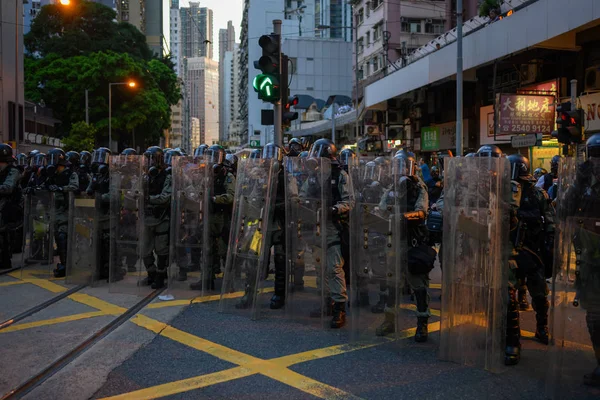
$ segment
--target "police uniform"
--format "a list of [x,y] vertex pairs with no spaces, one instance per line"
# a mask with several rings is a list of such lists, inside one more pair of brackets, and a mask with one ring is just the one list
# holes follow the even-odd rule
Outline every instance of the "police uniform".
[[96,195],[99,201],[96,204],[97,208],[98,228],[100,231],[100,246],[98,254],[99,264],[97,267],[99,279],[109,279],[110,231],[110,176],[108,172],[104,174],[98,173],[92,174],[88,186],[86,190],[87,194],[91,196]]
[[55,175],[47,179],[46,184],[48,190],[54,192],[55,206],[55,218],[54,235],[60,261],[60,266],[55,271],[55,276],[60,277],[65,276],[66,268],[67,251],[68,243],[68,220],[69,192],[75,192],[79,190],[79,182],[78,175],[71,168],[59,165]]
[[220,165],[215,172],[212,197],[212,207],[210,219],[209,233],[212,245],[209,250],[209,258],[212,269],[213,279],[216,274],[220,273],[221,269],[221,260],[226,258],[230,229],[232,214],[232,209],[235,192],[235,178],[233,174],[227,170],[224,166]]
[[12,267],[11,262],[12,251],[11,250],[11,238],[9,226],[14,224],[18,224],[19,213],[17,211],[19,207],[20,199],[20,191],[18,185],[20,178],[20,173],[18,169],[10,164],[7,164],[0,172],[0,269],[7,269]]
[[[167,270],[169,263],[169,244],[170,212],[172,189],[172,177],[166,170],[161,168],[157,175],[153,177],[147,176],[147,193],[144,214],[144,226],[143,251],[142,256],[148,275],[147,283],[153,285],[153,288],[159,288],[164,286],[164,281],[167,276]],[[156,253],[157,259],[155,259],[154,253]]]

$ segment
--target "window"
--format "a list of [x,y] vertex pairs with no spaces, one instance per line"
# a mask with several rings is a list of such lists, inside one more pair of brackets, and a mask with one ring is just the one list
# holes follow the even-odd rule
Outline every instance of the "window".
[[360,38],[357,42],[357,54],[361,54],[363,52],[364,48],[364,42],[363,38]]
[[407,19],[406,21],[402,22],[401,30],[404,32],[415,33],[421,33],[421,20],[417,19]]
[[374,42],[378,41],[381,37],[382,29],[383,26],[382,23],[378,23],[373,29],[373,42]]
[[373,10],[377,9],[379,7],[383,4],[383,0],[372,0],[371,2],[371,6]]
[[363,80],[364,78],[364,71],[362,66],[360,69],[359,67],[358,74],[358,80]]
[[127,12],[122,12],[122,21],[128,21],[129,19],[129,13]]
[[431,20],[426,20],[425,31],[427,33],[439,35],[443,34],[445,31],[444,21],[442,20],[438,20],[435,19]]
[[369,47],[371,43],[370,36],[370,32],[367,32],[365,38],[366,36],[366,46]]
[[358,25],[363,23],[364,19],[364,9],[362,8],[360,9],[359,9],[357,14],[356,17],[356,24]]
[[381,67],[380,57],[378,56],[377,56],[372,59],[373,71],[373,72],[377,72]]

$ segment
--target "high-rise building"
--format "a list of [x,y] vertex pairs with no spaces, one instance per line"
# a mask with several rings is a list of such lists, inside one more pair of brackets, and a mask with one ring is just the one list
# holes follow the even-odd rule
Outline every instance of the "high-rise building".
[[190,2],[190,7],[180,7],[180,38],[181,46],[180,57],[192,58],[193,57],[204,57],[213,58],[213,10],[203,7],[199,7],[199,2]]
[[[195,145],[193,133],[190,138],[190,144],[191,148],[195,148],[198,144],[205,143],[210,145],[219,141],[219,131],[218,127],[219,121],[218,72],[218,62],[206,57],[186,58],[185,68],[186,72],[184,79],[185,83],[186,101],[189,112],[190,120],[197,117],[199,121],[199,143]],[[185,138],[182,146],[186,147]]]
[[349,1],[343,0],[315,0],[315,25],[317,29],[318,36],[323,38],[342,39],[348,42],[352,41],[352,7]]
[[170,51],[174,65],[175,72],[179,75],[181,70],[180,59],[181,40],[180,31],[180,17],[179,0],[171,0],[170,17]]
[[10,141],[20,142],[23,140],[24,124],[23,106],[24,102],[24,80],[23,57],[23,26],[22,21],[16,21],[18,15],[23,15],[23,0],[1,0],[0,5],[0,15],[2,19],[0,26],[0,116],[0,140],[4,143]]
[[145,0],[144,16],[146,40],[149,47],[155,54],[162,55],[167,55],[170,51],[170,5],[169,1],[161,0]]
[[222,128],[223,135],[219,139],[224,142],[230,142],[233,140],[231,131],[237,116],[239,105],[239,99],[237,87],[238,72],[236,72],[237,64],[236,60],[239,46],[235,43],[233,51],[226,51],[223,58],[223,63],[218,65],[223,72],[223,78],[220,74],[220,80],[222,84],[220,96],[220,116],[219,120],[220,124],[220,132]]
[[[230,79],[233,75],[232,71],[226,71],[232,67],[233,63],[233,54],[235,43],[235,30],[232,21],[228,21],[227,29],[219,29],[219,106],[219,119],[220,123],[219,128],[219,136],[221,141],[226,141],[225,137],[227,133],[229,122],[225,123],[224,122],[230,109],[230,105],[228,101],[225,101],[225,97],[228,95],[227,91],[232,89],[227,89],[226,85],[230,83],[225,81],[227,75]],[[230,58],[227,62],[225,58],[227,53],[231,53]]]

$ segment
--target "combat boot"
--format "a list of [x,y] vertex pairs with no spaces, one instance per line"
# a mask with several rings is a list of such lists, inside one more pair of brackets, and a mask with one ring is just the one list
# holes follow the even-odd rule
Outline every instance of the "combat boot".
[[540,297],[533,299],[532,303],[536,314],[536,321],[537,323],[536,327],[535,338],[542,343],[547,345],[549,343],[548,330],[548,313],[549,305],[548,300],[544,297]]
[[245,292],[243,296],[240,300],[235,306],[236,309],[247,309],[251,307],[253,303],[253,292],[250,285],[246,285]]
[[505,360],[505,365],[515,365],[519,363],[520,359],[520,335],[519,312],[516,291],[515,289],[509,289],[509,295],[507,311],[506,337]]
[[390,310],[385,310],[385,317],[384,321],[376,330],[376,336],[386,336],[395,332],[395,313]]
[[275,254],[275,266],[274,289],[274,294],[270,301],[270,309],[280,309],[284,307],[285,303],[286,280],[285,257],[279,254]]
[[417,325],[416,332],[414,338],[415,342],[426,342],[428,338],[428,317],[418,317],[417,320]]
[[151,286],[154,282],[156,277],[157,271],[156,267],[154,264],[149,267],[147,267],[147,276],[138,282],[138,286]]
[[151,284],[151,288],[154,289],[161,289],[165,287],[165,280],[167,276],[166,272],[162,271],[157,271],[153,283]]
[[[416,301],[417,310],[420,314],[418,315],[428,315],[428,294],[426,288],[420,288],[413,291]],[[426,342],[428,338],[428,316],[419,316],[417,319],[417,325],[416,332],[414,338],[415,342]]]
[[188,271],[180,267],[179,273],[178,271],[177,281],[182,282],[186,281],[188,277],[187,272]]
[[60,263],[58,263],[56,267],[57,268],[53,270],[53,274],[55,278],[62,278],[66,276],[66,267],[64,264]]
[[371,308],[372,313],[379,314],[384,312],[387,303],[388,297],[388,296],[384,294],[380,294],[378,303],[372,307]]
[[322,307],[318,307],[314,309],[310,312],[310,317],[313,318],[319,318],[323,315],[324,316],[332,316],[333,314],[333,308],[334,304],[333,299],[330,298],[332,297],[327,297]]
[[522,286],[521,286],[518,291],[518,297],[519,307],[521,311],[526,311],[530,309],[530,306],[527,297],[526,287]]
[[346,311],[345,302],[335,302],[333,309],[333,317],[330,326],[333,329],[338,329],[344,326],[346,322]]

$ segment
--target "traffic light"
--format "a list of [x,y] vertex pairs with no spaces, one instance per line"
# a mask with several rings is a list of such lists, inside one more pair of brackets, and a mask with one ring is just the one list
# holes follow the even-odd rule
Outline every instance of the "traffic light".
[[299,118],[298,112],[292,112],[291,109],[292,106],[296,106],[299,102],[298,96],[290,96],[287,101],[282,108],[282,127],[287,128],[291,127],[291,122]]
[[577,143],[582,143],[583,139],[583,118],[584,116],[583,109],[572,110],[571,103],[562,103],[556,107],[557,115],[557,130],[552,132],[552,136],[558,139],[560,143],[568,144]]
[[255,68],[259,69],[263,72],[256,76],[253,81],[253,85],[254,89],[258,94],[259,99],[268,102],[275,103],[280,100],[281,96],[280,89],[280,39],[279,35],[273,34],[268,35],[264,35],[259,38],[259,45],[262,49],[262,56],[259,60],[254,62]]

